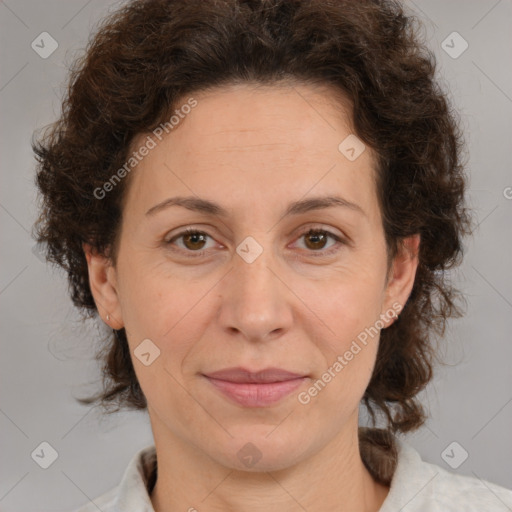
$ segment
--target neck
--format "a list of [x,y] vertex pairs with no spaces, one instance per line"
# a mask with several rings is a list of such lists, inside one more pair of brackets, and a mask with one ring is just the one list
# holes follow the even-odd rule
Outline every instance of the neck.
[[331,511],[342,512],[378,512],[389,491],[389,487],[374,480],[361,459],[357,427],[344,430],[319,452],[284,469],[260,472],[244,471],[223,466],[190,444],[170,435],[167,430],[164,437],[159,429],[162,425],[153,425],[158,465],[157,481],[151,495],[151,501],[156,512],[194,511],[223,512],[237,511],[256,512],[298,511],[319,512]]

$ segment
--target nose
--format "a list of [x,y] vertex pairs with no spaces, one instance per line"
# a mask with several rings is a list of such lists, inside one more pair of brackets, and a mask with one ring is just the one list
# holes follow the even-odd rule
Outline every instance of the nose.
[[233,259],[233,268],[222,281],[222,300],[219,318],[222,328],[231,335],[237,335],[251,341],[261,341],[284,334],[290,329],[293,323],[293,309],[292,300],[293,296],[274,255],[270,249],[264,248],[263,252],[252,262],[247,261],[237,253]]

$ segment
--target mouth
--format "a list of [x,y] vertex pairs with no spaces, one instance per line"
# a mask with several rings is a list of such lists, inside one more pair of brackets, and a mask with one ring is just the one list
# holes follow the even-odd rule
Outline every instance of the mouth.
[[256,372],[252,372],[242,368],[231,368],[202,375],[213,385],[217,391],[234,402],[245,407],[266,407],[277,403],[298,388],[310,378],[306,375],[300,374],[277,368],[270,368]]

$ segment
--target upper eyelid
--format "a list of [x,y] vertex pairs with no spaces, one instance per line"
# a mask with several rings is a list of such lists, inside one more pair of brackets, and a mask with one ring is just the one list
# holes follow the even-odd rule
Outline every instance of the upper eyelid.
[[[326,232],[328,236],[332,237],[335,241],[348,243],[347,238],[344,234],[338,234],[333,232],[332,228],[325,227],[319,224],[312,224],[301,227],[297,235],[298,239],[307,234],[311,231]],[[169,238],[166,236],[164,239],[166,243],[170,243],[190,233],[197,233],[208,236],[215,241],[215,237],[211,235],[208,231],[201,228],[191,227],[187,227],[180,231]],[[200,252],[198,251],[188,251],[191,252]]]

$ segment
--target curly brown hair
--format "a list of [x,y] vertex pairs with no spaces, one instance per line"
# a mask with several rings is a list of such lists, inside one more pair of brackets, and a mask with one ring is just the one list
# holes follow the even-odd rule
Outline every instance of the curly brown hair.
[[[444,271],[460,263],[463,250],[462,237],[472,232],[472,221],[464,202],[466,180],[462,158],[463,141],[459,121],[435,75],[436,58],[421,39],[421,25],[413,15],[405,13],[401,3],[391,0],[236,0],[133,0],[106,18],[82,55],[74,64],[60,119],[32,145],[38,161],[36,183],[42,197],[41,214],[35,225],[37,241],[46,245],[47,259],[67,271],[72,301],[88,318],[98,314],[89,285],[87,264],[82,245],[85,241],[115,264],[124,199],[131,180],[127,176],[101,201],[94,194],[125,163],[134,137],[158,127],[187,94],[237,83],[276,84],[284,80],[333,86],[351,102],[355,134],[378,155],[377,190],[390,262],[405,237],[420,233],[419,262],[412,291],[399,319],[381,333],[376,365],[363,399],[375,425],[375,411],[384,411],[388,432],[411,431],[423,424],[427,416],[416,396],[432,378],[433,361],[438,355],[433,343],[436,335],[443,336],[447,318],[462,315],[458,301],[461,297]],[[125,329],[112,332],[96,357],[103,361],[103,390],[92,397],[79,399],[80,403],[100,403],[106,410],[111,406],[144,409],[148,406],[132,366]]]

